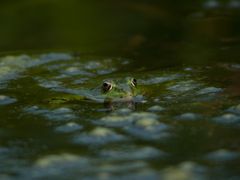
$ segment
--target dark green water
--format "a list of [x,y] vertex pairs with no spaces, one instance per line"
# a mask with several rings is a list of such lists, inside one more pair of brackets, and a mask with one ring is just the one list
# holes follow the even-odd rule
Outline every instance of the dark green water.
[[[240,92],[239,76],[240,72],[239,52],[240,28],[240,1],[184,1],[180,2],[170,1],[129,1],[125,0],[117,2],[108,0],[100,1],[32,1],[2,1],[0,8],[0,53],[0,179],[165,179],[169,180],[202,179],[240,179],[240,172]],[[91,100],[80,100],[58,103],[50,99],[57,97],[65,98],[69,95],[96,97],[88,91],[98,87],[104,79],[110,78],[119,81],[128,77],[137,78],[139,92],[135,103],[113,103],[108,105]]]

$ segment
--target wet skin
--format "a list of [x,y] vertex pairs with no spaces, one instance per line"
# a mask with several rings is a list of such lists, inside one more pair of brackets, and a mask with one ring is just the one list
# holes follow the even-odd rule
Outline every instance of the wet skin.
[[88,90],[83,89],[79,90],[77,94],[66,94],[61,97],[52,98],[49,102],[55,104],[70,102],[77,101],[90,101],[100,103],[117,103],[128,102],[132,102],[134,101],[134,97],[139,93],[139,89],[137,89],[137,80],[133,78],[127,77],[128,78],[114,80],[110,79],[104,80],[101,85],[95,88]]

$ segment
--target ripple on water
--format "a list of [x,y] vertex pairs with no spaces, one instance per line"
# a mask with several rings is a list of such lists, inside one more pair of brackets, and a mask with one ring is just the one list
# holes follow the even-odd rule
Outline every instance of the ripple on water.
[[170,133],[166,132],[169,130],[169,126],[165,124],[158,121],[159,116],[153,113],[143,112],[137,112],[139,113],[134,112],[129,114],[123,115],[113,114],[102,118],[94,122],[94,123],[99,124],[110,127],[118,127],[122,128],[128,133],[136,137],[137,138],[148,140],[154,140],[169,137]]
[[205,88],[204,88],[198,91],[197,94],[200,95],[204,95],[215,94],[223,91],[223,89],[221,88],[211,87],[207,87]]
[[69,163],[77,163],[79,165],[84,165],[88,164],[89,161],[87,159],[80,156],[75,155],[71,154],[64,153],[64,154],[55,155],[51,155],[45,156],[39,159],[35,162],[35,166],[38,167],[42,168],[49,167],[47,168],[53,167],[57,167],[59,164],[65,166],[63,165],[69,166],[68,162]]
[[86,82],[86,81],[90,79],[88,78],[79,78],[75,80],[74,79],[73,84],[82,84]]
[[230,108],[226,110],[228,112],[238,114],[240,115],[240,103],[239,105],[230,107]]
[[97,127],[88,133],[84,132],[74,136],[73,141],[74,143],[78,144],[91,145],[95,146],[96,145],[102,145],[110,143],[118,142],[126,140],[126,137],[122,135],[118,134],[112,130],[111,130],[107,128],[99,127]]
[[46,88],[50,88],[48,89],[55,88],[60,88],[62,83],[63,82],[52,80],[48,80],[37,78],[34,79],[37,80],[39,82],[39,86]]
[[177,79],[180,75],[176,74],[167,76],[159,77],[150,78],[146,80],[139,80],[139,83],[146,85],[150,85],[155,84],[163,83],[173,80]]
[[104,75],[112,73],[117,70],[115,69],[117,68],[113,68],[111,69],[103,69],[97,70],[96,74],[97,73],[99,75]]
[[176,119],[183,120],[191,121],[198,120],[201,118],[201,115],[194,113],[192,113],[188,112],[190,113],[185,113],[180,115],[176,117]]
[[158,158],[159,160],[168,156],[168,154],[162,151],[152,147],[146,147],[148,146],[140,148],[141,147],[135,147],[133,148],[129,147],[125,149],[119,150],[102,150],[100,153],[100,157],[104,158],[102,159],[113,160],[119,160],[123,161],[130,160],[138,160],[151,159]]
[[40,56],[39,60],[41,61],[33,64],[43,64],[56,61],[69,60],[73,58],[70,54],[64,53],[47,53],[49,54],[44,54]]
[[151,169],[150,168],[148,164],[144,161],[136,160],[137,161],[117,163],[105,161],[102,162],[104,163],[99,164],[98,169],[98,178],[101,177],[104,179],[134,179],[138,180],[138,179],[142,180],[150,178],[155,178],[156,180],[158,176],[156,172]]
[[135,136],[137,138],[145,140],[162,140],[168,138],[170,135],[169,131],[168,133],[169,127],[169,126],[163,123],[152,122],[150,122],[155,120],[152,120],[148,119],[144,119],[139,121],[133,126],[129,126],[124,128],[125,131],[131,135]]
[[17,101],[15,98],[12,98],[4,95],[0,95],[0,105],[6,105],[14,103]]
[[116,112],[112,114],[121,115],[128,115],[133,111],[131,109],[127,108],[120,108],[122,109],[118,109],[115,111]]
[[234,115],[236,114],[226,113],[228,114],[224,114],[220,116],[213,118],[213,121],[220,124],[227,125],[239,125],[240,121],[240,116]]
[[111,65],[112,61],[111,59],[107,59],[105,60],[101,63],[98,61],[93,61],[87,62],[84,66],[83,65],[84,69],[93,71],[94,70],[96,74],[102,75],[111,73],[117,70],[116,69],[116,68],[112,66],[109,66],[109,62]]
[[179,82],[176,84],[172,86],[168,87],[168,91],[169,90],[176,92],[182,93],[194,90],[195,89],[201,87],[199,86],[201,85],[196,82],[192,80],[188,80],[190,81],[183,81]]
[[79,172],[83,173],[86,168],[86,170],[90,167],[90,163],[89,159],[79,156],[71,154],[65,153],[64,154],[52,155],[45,156],[37,160],[36,161],[32,169],[28,172],[26,176],[34,178],[45,178],[43,177],[52,178],[56,177],[55,178],[60,177],[67,172],[67,173],[70,177],[75,174],[78,174]]
[[44,54],[38,57],[31,57],[27,55],[11,56],[0,57],[0,81],[1,87],[0,85],[1,88],[2,84],[6,83],[10,80],[15,79],[28,68],[34,67],[40,65],[56,61],[64,61],[69,60],[72,58],[69,54],[61,53],[51,53],[47,54]]
[[207,168],[203,167],[205,166],[202,166],[190,161],[186,161],[176,166],[171,166],[161,171],[161,179],[174,180],[184,180],[188,179],[197,180],[204,180],[206,179],[205,175],[207,171]]
[[1,147],[1,144],[0,147],[0,179],[6,180],[3,178],[5,174],[7,178],[9,174],[9,179],[12,179],[12,174],[20,174],[25,170],[28,163],[27,163],[25,159],[19,158],[22,154],[26,153],[25,150],[22,149],[14,146],[8,147]]
[[229,161],[236,160],[240,157],[240,153],[231,151],[224,149],[221,149],[217,150],[213,152],[211,152],[204,156],[205,159],[216,162],[224,162]]
[[136,112],[131,113],[131,110],[129,113],[129,110],[121,110],[124,112],[118,111],[107,116],[103,117],[98,120],[95,121],[96,124],[98,124],[110,127],[124,127],[130,125],[131,125],[138,120],[145,119],[157,119],[158,117],[156,114],[152,113],[144,112],[140,112],[136,113]]
[[80,178],[89,179],[121,179],[125,177],[129,177],[134,178],[138,177],[141,179],[148,177],[157,177],[157,174],[152,170],[148,168],[148,164],[142,161],[126,162],[117,163],[106,160],[99,159],[95,158],[94,159],[88,158],[66,153],[63,154],[49,155],[41,158],[36,161],[33,167],[27,169],[23,177],[25,177],[28,179],[39,179],[43,178],[52,179],[63,179],[60,177],[64,177],[64,179],[75,179],[76,177]]
[[56,127],[55,129],[57,132],[68,133],[69,133],[81,130],[83,129],[83,126],[80,125],[74,122],[71,122],[67,123],[67,124]]
[[90,61],[88,62],[84,65],[85,70],[86,69],[93,70],[94,69],[98,69],[103,66],[102,65],[100,62],[96,61]]
[[38,115],[40,115],[50,120],[57,121],[67,121],[76,119],[77,117],[71,109],[65,107],[59,108],[52,110],[41,108],[37,106],[33,106],[25,108],[25,111],[31,114]]
[[94,76],[94,74],[85,70],[84,70],[79,67],[67,67],[66,69],[61,71],[61,75],[72,76],[81,75],[85,76],[90,77]]
[[155,106],[150,106],[152,107],[148,108],[148,111],[155,112],[160,112],[165,110],[165,108],[158,105],[153,105]]
[[[118,65],[114,64],[112,60],[105,59],[105,60],[94,61],[92,60],[77,62],[73,63],[70,65],[66,64],[65,66],[59,66],[58,70],[55,66],[54,70],[55,69],[56,71],[57,69],[59,74],[59,75],[55,77],[59,79],[61,78],[73,77],[80,77],[78,76],[85,77],[93,77],[98,75],[102,75],[109,74],[117,70],[116,66]],[[119,63],[117,62],[116,62],[117,64]]]

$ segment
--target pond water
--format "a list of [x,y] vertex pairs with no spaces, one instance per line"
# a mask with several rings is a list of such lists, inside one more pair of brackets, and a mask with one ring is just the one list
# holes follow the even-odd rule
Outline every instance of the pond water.
[[[194,1],[124,0],[119,1],[109,0],[100,1],[96,0],[65,0],[18,1],[2,0],[0,8],[0,135],[0,179],[138,179],[161,179],[165,180],[206,179],[240,179],[240,57],[240,0],[198,0]],[[112,83],[109,92],[104,91],[103,82]],[[133,78],[138,81],[135,85]]]
[[[231,176],[238,178],[240,154],[239,149],[240,107],[239,92],[235,90],[234,81],[235,76],[240,70],[240,64],[217,64],[213,66],[185,66],[152,71],[139,68],[132,69],[133,60],[124,58],[104,57],[66,53],[45,53],[47,54],[23,55],[10,55],[2,56],[0,60],[0,100],[1,122],[0,134],[1,140],[0,152],[1,162],[0,175],[1,179],[17,178],[24,179],[43,179],[48,178],[69,179],[73,178],[88,179],[94,178],[105,179],[147,179],[186,179],[225,178]],[[142,90],[136,96],[142,96],[130,106],[128,102],[112,103],[110,109],[105,103],[86,99],[77,99],[73,101],[59,102],[52,99],[56,97],[66,98],[70,95],[76,97],[85,96],[82,92],[98,87],[104,79],[112,78],[120,80],[133,75],[138,81],[137,89]]]

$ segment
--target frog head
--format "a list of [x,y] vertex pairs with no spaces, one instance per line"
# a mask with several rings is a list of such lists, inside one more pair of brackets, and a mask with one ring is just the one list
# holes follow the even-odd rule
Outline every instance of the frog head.
[[107,79],[102,82],[101,89],[101,93],[105,100],[105,101],[118,102],[128,101],[132,100],[133,96],[135,96],[137,92],[137,79],[128,77],[122,80],[117,80]]

